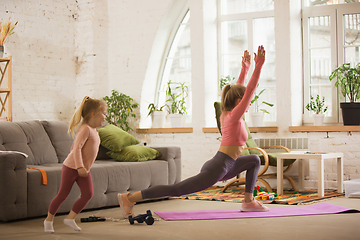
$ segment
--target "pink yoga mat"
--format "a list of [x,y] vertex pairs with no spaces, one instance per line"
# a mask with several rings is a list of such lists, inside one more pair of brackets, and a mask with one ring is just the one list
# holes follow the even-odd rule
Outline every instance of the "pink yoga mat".
[[331,214],[355,212],[360,212],[359,210],[351,209],[341,206],[335,205],[328,203],[321,203],[312,205],[304,206],[293,206],[277,208],[272,208],[267,212],[242,212],[238,209],[205,210],[199,211],[155,211],[156,214],[165,220],[171,221],[180,220],[196,220],[219,219],[249,218],[283,217],[293,216],[314,215]]

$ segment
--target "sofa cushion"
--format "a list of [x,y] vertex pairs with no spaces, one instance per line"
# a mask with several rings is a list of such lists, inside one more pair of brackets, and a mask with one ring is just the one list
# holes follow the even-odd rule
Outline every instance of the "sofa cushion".
[[[26,142],[21,143],[27,145],[27,149],[24,153],[28,154],[27,163],[29,165],[40,165],[48,163],[57,163],[58,161],[56,153],[54,148],[52,145],[48,135],[40,122],[40,121],[35,120],[33,121],[21,122],[15,123],[20,126],[26,137]],[[18,151],[23,152],[19,149],[12,149]]]
[[27,162],[28,165],[38,165],[46,163],[56,163],[58,162],[55,151],[47,134],[39,121],[33,120],[35,121],[19,122],[6,122],[0,123],[0,150],[15,151],[23,152],[28,155]]
[[0,125],[0,150],[7,151],[17,151],[29,154],[30,150],[27,144],[27,139],[25,134],[21,128],[21,127],[14,123],[10,122],[1,122]]
[[114,125],[110,124],[106,126],[98,129],[99,134],[101,141],[101,145],[108,149],[112,151],[120,152],[124,147],[138,144],[139,142],[136,138]]
[[58,121],[41,121],[42,124],[49,137],[58,157],[58,162],[61,163],[63,162],[70,152],[71,147],[73,143],[73,138],[67,133],[68,129],[68,122]]
[[[27,200],[28,206],[27,213],[27,217],[33,217],[45,215],[47,214],[49,205],[51,201],[57,194],[59,190],[61,179],[61,172],[63,164],[59,163],[53,163],[55,164],[35,165],[31,165],[27,166],[41,169],[45,170],[48,180],[47,186],[42,184],[42,177],[40,171],[32,169],[27,169]],[[60,207],[58,212],[69,212],[69,211],[74,203],[80,196],[80,191],[77,185],[78,184],[74,184],[67,199],[63,203]]]
[[151,160],[155,159],[161,156],[161,154],[156,150],[152,148],[139,145],[132,145],[126,147],[119,152],[110,151],[106,154],[110,156],[110,157],[119,161],[128,162],[137,162]]
[[100,145],[99,148],[98,154],[96,158],[96,160],[113,160],[110,156],[106,155],[108,154],[106,153],[110,151],[104,147]]

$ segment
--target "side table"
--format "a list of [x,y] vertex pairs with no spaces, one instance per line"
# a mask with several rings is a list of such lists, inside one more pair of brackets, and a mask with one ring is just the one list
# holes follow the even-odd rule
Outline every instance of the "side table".
[[277,194],[283,194],[283,159],[296,159],[300,160],[299,165],[299,180],[300,184],[299,188],[302,192],[304,189],[304,171],[302,161],[303,159],[316,160],[318,161],[318,170],[317,168],[318,176],[318,196],[323,198],[324,194],[324,160],[329,159],[337,159],[337,190],[340,194],[344,191],[343,186],[343,153],[313,153],[302,151],[294,151],[287,153],[281,153],[277,155]]

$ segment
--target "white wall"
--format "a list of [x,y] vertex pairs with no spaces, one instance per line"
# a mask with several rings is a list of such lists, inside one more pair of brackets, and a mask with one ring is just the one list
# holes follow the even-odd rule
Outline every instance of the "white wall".
[[[170,22],[164,23],[164,18],[174,21],[178,16],[171,17],[168,13],[182,12],[184,6],[188,5],[192,11],[191,26],[192,54],[193,64],[192,83],[194,110],[193,121],[194,133],[174,134],[153,134],[147,135],[133,134],[143,142],[147,136],[149,146],[179,146],[182,150],[183,178],[191,176],[199,172],[201,166],[215,154],[219,146],[219,134],[202,132],[203,125],[215,125],[215,117],[212,123],[206,121],[204,116],[212,113],[213,100],[204,96],[209,90],[206,86],[211,82],[217,82],[217,68],[211,67],[216,59],[216,52],[209,52],[216,44],[216,39],[209,42],[208,37],[214,36],[213,28],[214,20],[206,9],[210,5],[214,5],[216,1],[194,0],[185,1],[171,0],[128,0],[124,1],[108,0],[44,0],[40,1],[2,0],[0,8],[0,19],[5,21],[10,15],[13,21],[20,21],[6,45],[13,57],[13,121],[20,121],[34,119],[69,120],[82,96],[87,95],[98,98],[110,94],[111,88],[132,96],[138,103],[149,105],[146,101],[152,97],[143,93],[146,89],[150,92],[155,89],[158,70],[154,66],[159,65],[163,56],[156,50],[161,49],[171,28]],[[360,166],[358,145],[360,134],[354,133],[350,136],[344,132],[329,134],[330,138],[325,138],[327,133],[291,133],[286,130],[294,121],[298,121],[298,114],[302,107],[301,99],[291,100],[291,90],[276,102],[281,105],[278,115],[278,123],[280,131],[276,134],[270,133],[253,134],[253,138],[290,137],[309,137],[310,151],[341,151],[345,153],[344,170],[344,180],[360,178]],[[288,36],[290,31],[293,37],[299,38],[299,28],[292,29],[291,24],[298,22],[298,15],[288,21],[293,14],[281,14],[285,11],[294,11],[294,6],[289,4],[281,5],[281,11],[275,11],[276,21],[289,30],[277,32],[276,40],[285,38],[291,41],[281,49],[281,61],[292,63],[284,73],[281,68],[276,69],[278,86],[285,86],[295,92],[297,86],[288,81],[301,70],[301,63],[295,60],[301,52],[301,45]],[[335,187],[336,165],[332,160],[326,167],[326,187],[331,188]],[[305,187],[316,188],[316,165],[310,163],[310,174]],[[279,6],[279,2],[275,0],[275,6]],[[289,111],[294,106],[295,110]]]
[[19,22],[15,29],[15,34],[11,35],[5,43],[6,51],[10,53],[13,57],[13,121],[17,121],[31,119],[54,119],[67,120],[74,110],[73,97],[75,92],[74,85],[75,73],[74,50],[74,28],[75,0],[45,0],[41,1],[9,0],[2,0],[0,6],[0,17],[1,21],[5,21],[10,17],[13,22],[17,21]]

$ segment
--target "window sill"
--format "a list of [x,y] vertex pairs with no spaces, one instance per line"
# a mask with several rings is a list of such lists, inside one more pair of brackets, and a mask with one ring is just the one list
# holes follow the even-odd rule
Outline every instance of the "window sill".
[[[273,127],[268,126],[264,127],[249,127],[249,129],[251,133],[264,132],[278,132],[278,127]],[[204,133],[219,133],[219,131],[217,127],[204,127],[203,130]]]
[[191,133],[193,132],[193,128],[191,127],[183,127],[179,128],[138,128],[136,129],[136,133],[150,134],[167,133]]
[[290,126],[289,129],[290,132],[360,132],[360,126],[344,126],[338,125],[340,126]]

